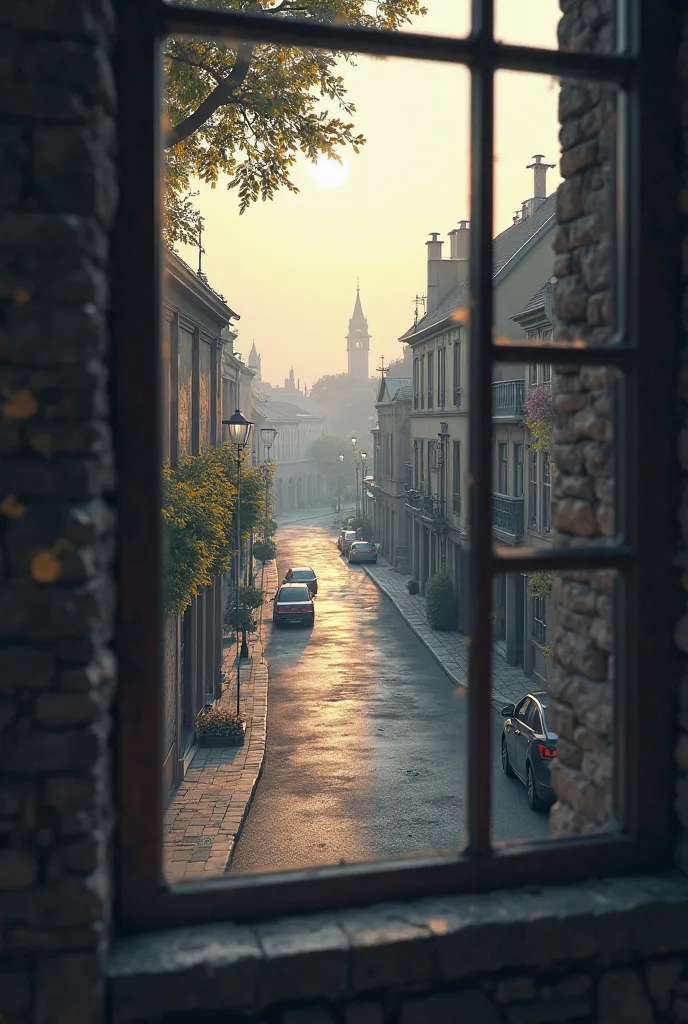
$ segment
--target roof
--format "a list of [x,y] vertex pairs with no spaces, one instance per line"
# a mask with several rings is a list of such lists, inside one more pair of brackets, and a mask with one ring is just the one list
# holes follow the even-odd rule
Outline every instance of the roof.
[[376,402],[379,403],[383,401],[384,392],[386,391],[389,397],[390,401],[398,401],[411,400],[412,396],[412,382],[411,378],[384,377],[380,383]]
[[[510,226],[493,239],[493,281],[506,275],[517,264],[527,251],[524,247],[534,239],[536,235],[549,229],[554,223],[556,196],[555,191],[541,205],[531,217]],[[455,288],[449,295],[435,310],[427,314],[406,332],[399,340],[404,341],[448,319],[455,310],[465,308],[469,297],[469,284],[467,280]]]
[[358,333],[368,335],[368,323],[363,313],[360,295],[360,288],[357,287],[356,297],[354,310],[349,322],[349,336]]
[[527,314],[542,310],[545,306],[545,299],[548,289],[556,281],[556,277],[553,276],[546,282],[542,286],[521,310],[510,319],[516,320]]

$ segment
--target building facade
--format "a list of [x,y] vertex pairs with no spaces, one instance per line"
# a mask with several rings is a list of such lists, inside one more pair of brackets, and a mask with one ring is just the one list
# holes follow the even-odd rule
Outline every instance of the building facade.
[[[412,348],[413,360],[411,427],[411,488],[406,505],[413,522],[410,531],[412,570],[423,589],[430,576],[445,571],[453,580],[458,603],[460,629],[465,629],[465,561],[469,539],[465,478],[468,454],[468,415],[470,396],[465,383],[468,379],[468,289],[470,224],[464,220],[449,234],[450,256],[443,258],[443,243],[435,232],[427,243],[427,312],[399,339]],[[533,159],[533,198],[524,202],[512,225],[493,239],[493,272],[495,332],[505,339],[523,337],[523,328],[513,320],[552,273],[554,257],[552,249],[556,193],[546,197],[546,171],[540,154]],[[526,454],[523,424],[525,368],[506,364],[495,368],[493,388],[494,458],[493,524],[496,540],[511,545],[523,542],[524,499],[522,478]],[[495,638],[507,645],[506,580],[495,583]],[[510,654],[517,664],[524,655],[514,638]],[[508,586],[517,586],[510,578]]]
[[383,377],[380,383],[376,404],[378,426],[373,432],[373,476],[364,481],[365,511],[372,520],[375,538],[383,555],[399,572],[409,572],[411,568],[409,538],[409,530],[412,520],[406,508],[407,493],[412,484],[409,456],[411,429],[412,382],[410,378],[395,378]]
[[[270,456],[275,465],[274,488],[274,513],[277,514],[322,504],[327,498],[325,481],[315,461],[309,457],[310,446],[326,431],[326,419],[307,399],[283,400],[254,391],[253,401],[262,426],[274,428],[277,432]],[[265,452],[260,452],[261,460],[265,458]]]
[[[229,322],[239,317],[208,284],[204,277],[195,273],[173,253],[167,250],[164,261],[162,344],[162,385],[164,417],[162,433],[163,457],[174,469],[185,455],[199,455],[204,449],[221,443],[224,412],[224,360],[228,337],[233,337]],[[164,707],[163,791],[168,792],[185,773],[194,750],[196,716],[205,704],[219,696],[221,684],[223,592],[220,577],[194,599],[182,616],[168,615],[165,620],[164,639]]]

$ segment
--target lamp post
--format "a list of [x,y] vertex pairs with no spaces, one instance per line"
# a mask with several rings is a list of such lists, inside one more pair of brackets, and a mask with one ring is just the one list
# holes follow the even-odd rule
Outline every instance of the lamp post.
[[360,452],[361,468],[361,517],[365,519],[365,496],[364,492],[365,482],[365,468],[367,456],[365,452]]
[[342,465],[344,460],[344,456],[340,453],[338,456],[338,507],[337,509],[338,513],[341,513],[341,487]]
[[[228,427],[230,443],[236,447],[237,455],[237,495],[236,528],[237,556],[235,579],[236,624],[237,636],[237,648],[239,645],[240,574],[241,564],[241,529],[240,520],[241,498],[241,460],[242,452],[248,442],[252,425],[242,414],[238,408],[230,418],[222,423]],[[241,647],[237,657],[236,704],[236,715],[240,715],[240,674],[241,660],[248,657],[248,649],[245,624],[242,624],[242,634]]]
[[269,467],[271,449],[273,445],[278,432],[275,428],[261,428],[260,433],[264,448],[264,472],[266,488],[265,499],[265,520],[264,541],[267,542],[268,536],[268,524],[270,520],[269,497]]
[[351,441],[354,455],[355,467],[355,482],[356,486],[355,497],[355,511],[357,520],[359,516],[359,466],[357,458],[357,438],[352,436]]

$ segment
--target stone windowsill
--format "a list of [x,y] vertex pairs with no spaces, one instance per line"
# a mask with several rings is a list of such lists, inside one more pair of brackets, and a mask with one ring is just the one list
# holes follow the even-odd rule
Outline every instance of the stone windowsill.
[[637,957],[659,956],[688,948],[688,879],[676,873],[661,876],[603,880],[571,886],[438,898],[245,925],[218,924],[143,935],[120,940],[113,947],[109,967],[112,1021],[151,1020],[169,1013],[222,1009],[258,1010],[278,1002],[325,998],[331,1000],[387,988],[439,986],[480,974],[564,965],[570,970],[578,963],[595,962],[602,966]]

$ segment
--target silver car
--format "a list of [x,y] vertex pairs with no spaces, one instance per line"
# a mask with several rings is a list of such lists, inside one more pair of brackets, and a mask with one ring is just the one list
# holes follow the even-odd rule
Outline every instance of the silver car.
[[365,541],[355,541],[350,545],[348,559],[350,563],[358,562],[359,563],[367,562],[372,563],[377,563],[377,549],[374,543]]

